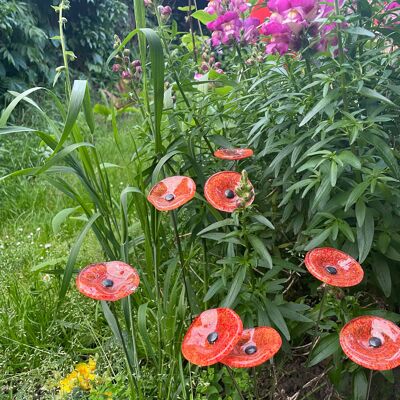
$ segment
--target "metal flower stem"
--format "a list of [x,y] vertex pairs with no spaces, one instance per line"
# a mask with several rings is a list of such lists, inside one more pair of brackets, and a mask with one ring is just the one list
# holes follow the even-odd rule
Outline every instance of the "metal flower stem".
[[311,353],[311,352],[314,348],[316,341],[318,337],[319,328],[325,302],[327,291],[327,285],[325,284],[324,286],[323,293],[320,305],[318,316],[315,327],[314,332],[312,344],[310,350],[310,355]]
[[369,376],[367,389],[366,400],[369,400],[371,387],[373,374],[373,370],[371,369],[369,373]]
[[182,248],[179,234],[178,229],[176,213],[176,211],[172,209],[171,213],[174,230],[179,256],[181,267],[182,275],[184,283],[185,289],[186,294],[190,310],[190,317],[192,320],[193,313],[193,309],[190,298],[188,288],[186,270]]
[[[110,302],[109,305],[111,311],[114,316],[118,332],[124,353],[127,365],[128,365],[129,371],[130,373],[128,378],[130,384],[132,395],[132,399],[134,399],[138,398],[139,390],[138,387],[136,380],[134,377],[134,370],[133,366],[130,361],[129,357],[129,353],[124,339],[122,330],[119,322],[117,313],[114,302]],[[142,397],[140,396],[139,396],[140,399]],[[131,386],[133,385],[134,387]]]
[[233,372],[229,366],[225,365],[225,366],[232,381],[241,399],[241,400],[245,400],[245,399],[234,376]]

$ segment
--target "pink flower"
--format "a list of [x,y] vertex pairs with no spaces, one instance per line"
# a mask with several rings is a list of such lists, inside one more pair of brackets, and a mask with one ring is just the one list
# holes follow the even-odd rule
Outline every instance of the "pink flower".
[[400,8],[400,3],[399,3],[395,1],[392,2],[385,6],[385,10],[391,10],[396,8]]
[[259,35],[258,27],[259,23],[259,19],[249,17],[243,21],[243,40],[247,43],[253,43],[258,39]]
[[129,70],[126,70],[122,71],[121,75],[122,79],[127,79],[131,78],[131,74]]
[[268,36],[268,35],[272,35],[285,34],[290,32],[289,28],[284,24],[274,21],[273,21],[263,25],[260,30],[262,34]]
[[212,34],[212,41],[213,45],[226,44],[233,40],[239,41],[240,37],[241,22],[237,13],[232,11],[229,11],[224,14],[220,16],[215,20],[207,24],[207,27],[211,30],[216,31],[221,33],[217,35]]
[[299,34],[302,29],[308,25],[307,21],[306,21],[304,12],[300,7],[298,8],[293,8],[283,13],[283,23],[286,24],[295,35]]
[[119,64],[113,64],[112,69],[113,72],[119,72],[120,68],[121,70],[121,65]]
[[202,79],[204,75],[200,73],[195,72],[197,73],[194,74],[194,79],[197,80],[201,80],[201,77]]
[[289,0],[269,0],[267,4],[268,7],[271,11],[281,13],[291,8],[291,1]]
[[266,51],[264,51],[268,54],[278,54],[283,55],[288,52],[289,48],[289,39],[287,36],[281,35],[277,35],[279,36],[274,37],[271,41],[266,47]]

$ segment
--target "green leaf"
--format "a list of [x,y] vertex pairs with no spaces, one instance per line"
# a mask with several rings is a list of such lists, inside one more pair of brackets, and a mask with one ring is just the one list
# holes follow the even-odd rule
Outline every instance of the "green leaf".
[[350,27],[344,30],[346,31],[347,33],[358,35],[365,36],[373,38],[375,37],[375,34],[372,32],[364,28],[360,27]]
[[305,246],[304,250],[307,251],[308,251],[317,247],[323,243],[329,236],[331,232],[331,228],[329,228],[323,231],[313,239],[309,242],[307,246]]
[[210,22],[215,21],[213,20],[217,19],[217,15],[215,14],[210,14],[206,12],[203,10],[196,10],[191,16],[196,19],[200,21],[201,23],[205,25]]
[[224,287],[224,283],[222,279],[219,279],[210,286],[203,300],[205,302],[207,302],[215,295]]
[[226,297],[221,303],[221,307],[232,307],[242,287],[244,280],[246,276],[246,271],[247,267],[245,266],[241,266],[237,272],[231,284],[230,288]]
[[93,214],[84,227],[73,245],[71,249],[64,273],[59,294],[59,306],[64,299],[66,294],[71,280],[74,266],[76,262],[77,257],[81,247],[84,239],[92,226],[96,220],[100,217],[100,213],[98,212]]
[[370,98],[384,102],[388,104],[396,107],[396,105],[390,100],[375,90],[363,86],[359,91],[358,93],[366,97]]
[[380,287],[386,297],[390,297],[392,288],[392,285],[390,269],[385,259],[381,256],[375,254],[373,258],[372,269]]
[[363,198],[359,198],[356,203],[355,210],[357,222],[357,224],[360,228],[364,223],[365,219],[366,207],[365,202],[361,199]]
[[367,391],[368,381],[365,374],[363,370],[359,368],[355,374],[354,373],[353,382],[353,396],[354,400],[365,400],[367,395]]
[[339,338],[338,333],[333,333],[326,336],[320,340],[311,353],[310,360],[307,366],[311,367],[319,363],[327,358],[333,354],[340,349]]
[[369,181],[363,181],[355,186],[349,196],[345,206],[345,211],[347,211],[353,204],[357,202],[357,201],[364,193],[367,189],[369,187],[370,183]]
[[334,187],[336,186],[337,178],[337,165],[335,161],[333,161],[331,162],[330,177],[330,182],[332,187]]
[[335,98],[337,94],[336,90],[330,93],[325,97],[320,100],[306,115],[301,122],[300,121],[299,127],[301,127],[308,123],[314,116],[327,107]]
[[373,242],[374,234],[374,218],[371,209],[367,208],[366,213],[365,220],[363,226],[357,228],[357,239],[359,254],[359,262],[361,263],[365,260],[369,253]]
[[62,210],[55,215],[52,220],[52,226],[53,232],[54,234],[58,234],[61,226],[67,218],[79,208],[80,207],[74,207],[72,208],[67,208]]
[[256,215],[254,215],[253,214],[252,219],[255,220],[260,223],[264,225],[273,230],[275,230],[275,228],[271,221],[264,216],[260,214]]
[[255,250],[260,256],[261,258],[267,262],[268,268],[272,269],[273,265],[272,259],[270,254],[263,242],[259,237],[252,235],[248,235],[248,239],[250,243]]
[[208,226],[199,232],[198,232],[197,236],[202,236],[203,234],[222,227],[227,226],[235,225],[235,223],[233,219],[232,218],[228,218],[221,221],[216,222]]
[[147,355],[147,357],[151,357],[153,355],[154,351],[151,342],[149,334],[149,331],[147,327],[147,311],[148,303],[143,303],[145,304],[141,304],[138,308],[137,315],[138,330],[140,338],[144,345]]
[[290,340],[290,334],[288,328],[280,310],[279,309],[272,301],[266,298],[265,300],[266,306],[266,310],[268,315],[271,320],[281,332],[285,337],[288,340]]
[[35,132],[35,129],[19,126],[8,126],[0,128],[0,135],[3,135],[13,133],[22,133]]
[[350,165],[354,168],[358,170],[361,169],[361,163],[359,159],[350,151],[348,150],[343,150],[338,156],[339,159],[344,163]]
[[37,264],[30,269],[31,272],[36,272],[41,271],[41,270],[50,266],[54,266],[60,264],[65,263],[67,257],[61,257],[59,258],[47,260],[41,263]]

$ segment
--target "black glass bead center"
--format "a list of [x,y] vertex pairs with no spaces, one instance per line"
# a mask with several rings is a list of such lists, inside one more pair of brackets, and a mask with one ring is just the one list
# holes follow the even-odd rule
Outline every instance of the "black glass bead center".
[[333,266],[329,266],[331,265],[325,267],[325,268],[328,273],[332,275],[336,275],[337,273],[337,268]]
[[107,287],[112,287],[114,283],[111,279],[106,279],[102,281],[102,283],[103,287],[109,288]]
[[247,355],[252,355],[256,353],[257,351],[257,347],[253,345],[251,345],[247,347],[246,346],[245,350],[244,350]]
[[164,196],[166,197],[164,197],[166,201],[171,201],[176,197],[171,193],[168,194]]
[[232,189],[229,189],[225,190],[225,197],[229,199],[231,199],[235,197],[235,195],[234,191],[230,190]]
[[218,337],[218,333],[217,332],[213,332],[211,333],[207,336],[207,340],[209,344],[213,344],[217,341]]
[[378,348],[382,346],[382,342],[380,338],[376,337],[371,337],[369,340],[369,346],[374,348]]

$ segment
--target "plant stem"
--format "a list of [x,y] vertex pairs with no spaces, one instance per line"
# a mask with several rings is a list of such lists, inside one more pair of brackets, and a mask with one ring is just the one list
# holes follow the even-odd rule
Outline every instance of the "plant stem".
[[[343,66],[344,60],[344,54],[342,38],[342,33],[340,28],[340,24],[336,23],[336,32],[338,40],[339,59],[341,67]],[[342,70],[341,77],[341,90],[344,104],[344,108],[346,112],[348,108],[348,104],[346,92],[346,77]],[[336,16],[340,16],[340,9],[339,0],[334,0],[334,4],[335,12]]]
[[179,234],[178,229],[176,213],[176,210],[172,210],[171,213],[173,225],[178,251],[181,267],[182,275],[184,283],[185,289],[186,294],[190,310],[190,318],[192,321],[192,316],[194,315],[193,310],[193,308],[189,293],[188,286],[186,266],[185,265],[183,252]]
[[225,365],[225,366],[232,381],[241,399],[241,400],[245,400],[245,399],[242,393],[234,376],[233,372],[229,366]]
[[366,400],[369,400],[371,387],[373,374],[373,370],[371,369],[369,373],[368,384],[367,389]]
[[71,85],[69,73],[68,62],[68,56],[66,53],[66,47],[64,34],[63,23],[64,23],[63,18],[63,11],[65,7],[64,2],[64,0],[61,0],[59,7],[59,26],[60,42],[63,56],[63,60],[65,72],[65,86],[66,88],[67,100],[69,100],[71,95]]
[[[203,253],[204,259],[204,267],[203,276],[204,292],[204,296],[207,294],[209,286],[209,267],[207,249],[207,243],[205,238],[202,238]],[[205,308],[207,308],[207,303],[205,303]]]
[[319,312],[314,331],[314,335],[309,355],[310,354],[314,348],[318,335],[320,322],[322,317],[323,310],[327,292],[327,285],[324,285],[323,294],[321,300]]
[[139,392],[136,380],[134,377],[134,370],[133,366],[130,361],[129,354],[123,335],[123,332],[120,325],[115,304],[114,302],[110,302],[109,305],[111,311],[114,316],[116,322],[116,326],[119,334],[127,365],[128,365],[129,373],[128,379],[130,384],[132,400],[138,399],[137,395]]
[[252,367],[253,377],[254,393],[256,397],[256,400],[259,400],[259,396],[257,382],[257,372],[256,367]]
[[272,378],[272,384],[270,394],[270,399],[273,400],[275,392],[278,382],[277,377],[274,360],[273,357],[270,360],[271,367],[272,373],[271,372]]

